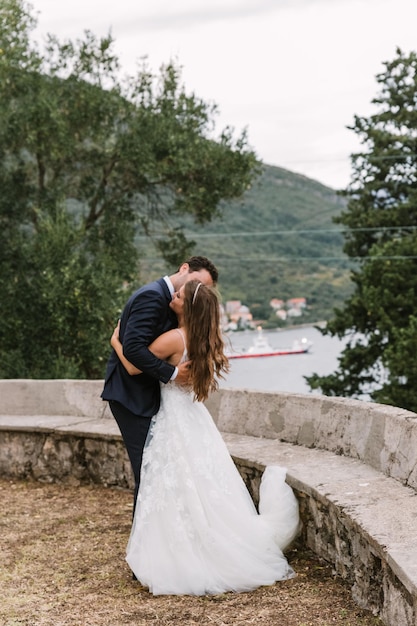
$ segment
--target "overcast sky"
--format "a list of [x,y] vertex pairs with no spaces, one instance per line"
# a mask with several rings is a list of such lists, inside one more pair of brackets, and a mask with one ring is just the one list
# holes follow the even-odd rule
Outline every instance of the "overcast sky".
[[183,80],[187,90],[219,106],[218,127],[232,126],[238,132],[247,127],[250,145],[263,162],[298,172],[334,188],[346,187],[350,177],[349,155],[358,149],[356,136],[345,127],[352,123],[354,115],[368,115],[372,112],[371,99],[377,95],[376,74],[383,70],[383,62],[392,60],[397,46],[406,53],[417,50],[417,0],[115,0],[111,2],[92,0],[72,0],[66,3],[55,0],[31,0],[39,22],[36,36],[39,41],[47,31],[61,38],[78,38],[87,29],[98,35],[106,35],[110,29],[116,41],[115,49],[126,72],[134,72],[139,58],[147,56],[150,67],[157,72],[162,64],[174,58],[183,68]]

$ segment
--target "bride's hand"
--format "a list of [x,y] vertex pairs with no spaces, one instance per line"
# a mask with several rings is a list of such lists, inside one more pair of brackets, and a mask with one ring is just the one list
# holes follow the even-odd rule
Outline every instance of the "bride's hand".
[[118,323],[113,332],[110,342],[113,348],[119,343],[120,343],[119,335],[120,327],[120,320],[119,318]]
[[187,361],[178,365],[178,373],[175,379],[175,383],[181,386],[189,386],[191,383],[191,379],[190,368],[189,368],[191,361]]

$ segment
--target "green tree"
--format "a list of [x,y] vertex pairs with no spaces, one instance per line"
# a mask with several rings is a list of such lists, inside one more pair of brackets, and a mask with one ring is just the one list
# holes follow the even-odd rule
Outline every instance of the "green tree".
[[229,127],[215,137],[215,107],[186,92],[178,66],[170,62],[155,76],[143,62],[136,76],[122,78],[111,36],[99,40],[89,31],[78,41],[59,42],[55,36],[49,36],[43,52],[30,38],[36,22],[31,13],[32,6],[21,0],[3,0],[0,6],[0,210],[0,377],[102,377],[108,352],[109,335],[120,308],[137,277],[140,250],[135,244],[136,234],[158,235],[158,247],[172,270],[193,247],[176,224],[179,215],[191,215],[196,223],[203,224],[220,214],[221,200],[241,196],[257,172],[257,162],[244,131],[236,138]]
[[352,156],[353,173],[350,185],[346,192],[348,199],[347,210],[334,221],[346,226],[345,252],[359,264],[352,276],[355,289],[343,308],[336,310],[324,333],[333,336],[348,337],[348,342],[339,360],[339,369],[333,374],[321,377],[315,374],[307,379],[312,388],[321,389],[324,394],[359,397],[367,393],[376,401],[417,411],[417,371],[416,367],[417,327],[416,319],[417,299],[417,55],[413,52],[406,56],[399,48],[393,61],[384,63],[385,69],[377,78],[381,91],[373,101],[378,111],[368,118],[356,117],[352,129],[360,139],[364,151]]

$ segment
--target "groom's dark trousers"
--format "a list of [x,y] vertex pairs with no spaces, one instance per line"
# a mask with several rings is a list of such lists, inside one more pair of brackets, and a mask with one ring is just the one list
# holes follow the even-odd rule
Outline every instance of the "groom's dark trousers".
[[102,398],[109,401],[109,405],[121,432],[130,460],[135,480],[134,505],[135,508],[140,481],[140,473],[143,451],[151,419],[158,412],[160,403],[160,382],[167,383],[175,370],[173,366],[157,358],[147,348],[158,336],[177,325],[176,316],[170,308],[171,294],[164,279],[160,279],[137,290],[129,299],[121,316],[119,336],[126,358],[144,373],[133,376],[129,375],[113,350],[108,361]]
[[134,505],[133,512],[134,514],[140,482],[140,472],[142,461],[143,451],[152,417],[136,416],[119,402],[110,400],[109,405],[123,438],[133,471],[135,483],[134,494]]

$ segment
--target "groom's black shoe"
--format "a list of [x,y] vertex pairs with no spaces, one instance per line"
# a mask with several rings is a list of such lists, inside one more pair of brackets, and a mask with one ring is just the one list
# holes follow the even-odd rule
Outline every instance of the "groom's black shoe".
[[132,579],[133,581],[137,581],[137,578],[135,574],[134,573],[133,571],[132,573]]

